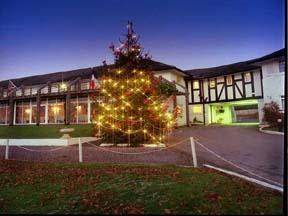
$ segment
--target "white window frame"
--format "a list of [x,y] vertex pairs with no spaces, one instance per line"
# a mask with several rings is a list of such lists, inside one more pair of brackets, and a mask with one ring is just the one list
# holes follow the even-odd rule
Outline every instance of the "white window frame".
[[[14,113],[13,124],[16,125],[34,125],[37,123],[32,123],[32,100],[29,100],[29,107],[30,111],[29,116],[29,123],[18,123],[16,121],[16,116],[17,102],[14,103]],[[23,108],[23,101],[21,101],[22,111],[21,119],[22,119],[21,121],[23,122],[24,114],[25,110]]]

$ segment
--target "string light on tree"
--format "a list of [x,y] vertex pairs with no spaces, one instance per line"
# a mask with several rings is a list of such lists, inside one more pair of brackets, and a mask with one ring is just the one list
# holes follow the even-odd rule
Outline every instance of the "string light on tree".
[[162,94],[158,87],[160,82],[153,74],[149,66],[150,58],[148,54],[143,54],[143,49],[138,42],[139,36],[134,32],[132,23],[128,21],[126,37],[124,41],[120,41],[120,46],[116,47],[112,44],[110,47],[115,58],[115,65],[107,67],[100,81],[100,94],[103,99],[101,103],[96,103],[95,110],[98,112],[95,118],[96,128],[101,135],[104,141],[116,143],[128,143],[134,145],[142,143],[160,142],[164,140],[166,135],[175,125],[179,111],[175,110],[169,110],[168,102],[170,101],[171,97]]

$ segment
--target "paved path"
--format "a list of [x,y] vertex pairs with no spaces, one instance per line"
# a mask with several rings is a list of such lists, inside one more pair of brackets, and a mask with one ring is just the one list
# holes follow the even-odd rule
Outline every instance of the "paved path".
[[[190,136],[197,138],[203,144],[211,150],[242,167],[251,171],[261,176],[280,183],[283,183],[284,144],[284,136],[267,134],[262,133],[258,131],[258,126],[210,126],[206,127],[196,126],[195,127],[185,128],[176,130],[169,139],[170,145]],[[201,164],[205,163],[228,169],[248,176],[252,176],[222,161],[196,144],[196,150],[199,163]],[[177,146],[176,149],[191,156],[191,149],[188,141],[187,144]]]

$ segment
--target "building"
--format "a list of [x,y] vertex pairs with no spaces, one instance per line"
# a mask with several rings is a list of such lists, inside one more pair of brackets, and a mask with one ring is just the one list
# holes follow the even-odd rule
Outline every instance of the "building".
[[[283,110],[285,102],[284,85],[286,49],[282,49],[267,55],[256,59],[232,64],[209,68],[197,69],[188,70],[184,71],[174,66],[154,61],[150,62],[151,68],[156,76],[163,80],[167,80],[175,84],[179,92],[177,96],[175,105],[179,105],[182,109],[182,115],[178,122],[179,125],[188,125],[191,123],[201,123],[205,122],[206,124],[217,123],[228,124],[236,122],[262,122],[263,115],[262,110],[264,104],[273,100],[277,102]],[[0,81],[0,124],[7,125],[40,124],[80,124],[91,123],[93,113],[91,95],[95,90],[91,88],[90,83],[92,75],[97,79],[101,76],[104,67],[100,66],[99,67],[87,68],[77,70],[27,77],[16,79]]]
[[[100,67],[87,68],[70,71],[53,73],[49,74],[33,76],[16,79],[1,81],[0,84],[0,124],[5,125],[20,125],[35,124],[39,125],[44,124],[83,124],[92,122],[93,111],[91,107],[94,100],[91,99],[92,94],[99,94],[98,89],[91,89],[91,79],[93,75],[97,80],[103,73],[104,66],[98,66]],[[149,65],[154,72],[161,71],[182,71],[173,66],[154,61],[150,61]],[[179,96],[183,94],[179,90]],[[184,75],[184,72],[180,72]]]
[[240,122],[258,122],[262,123],[263,115],[262,109],[265,103],[273,101],[277,102],[284,111],[285,103],[284,85],[285,75],[285,49],[281,49],[263,57],[247,61],[232,64],[209,68],[199,69],[194,69],[185,71],[189,76],[185,77],[186,85],[189,91],[189,101],[190,119],[193,122],[205,122],[206,124],[215,123],[222,123],[226,124]]

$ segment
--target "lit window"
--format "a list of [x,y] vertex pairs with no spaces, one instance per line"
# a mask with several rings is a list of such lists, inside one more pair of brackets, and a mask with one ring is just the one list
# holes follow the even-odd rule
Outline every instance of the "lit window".
[[193,89],[199,89],[199,81],[198,80],[194,80],[193,83]]
[[202,111],[201,107],[199,104],[198,106],[194,105],[193,108],[193,113],[201,113]]
[[285,61],[280,61],[279,64],[279,72],[285,72]]
[[49,100],[48,103],[48,123],[64,123],[65,112],[64,107],[64,100],[62,99],[57,99],[55,100]]
[[232,76],[230,75],[226,77],[226,84],[228,85],[232,85]]
[[244,74],[244,81],[247,82],[251,82],[251,74],[252,73],[248,72]]
[[215,81],[214,80],[210,80],[210,88],[214,88],[215,86]]

